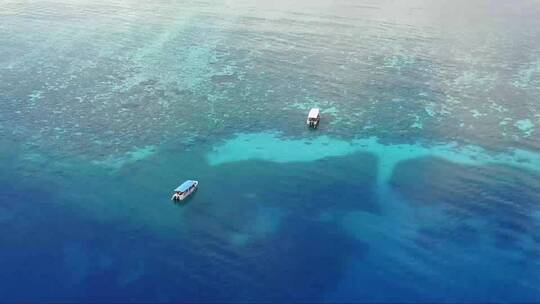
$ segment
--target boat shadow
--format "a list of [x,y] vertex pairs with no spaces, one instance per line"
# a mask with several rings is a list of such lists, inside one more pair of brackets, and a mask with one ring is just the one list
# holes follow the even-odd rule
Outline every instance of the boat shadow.
[[197,194],[198,191],[193,192],[193,193],[183,200],[176,201],[172,200],[173,204],[179,207],[183,207],[189,204],[192,200]]

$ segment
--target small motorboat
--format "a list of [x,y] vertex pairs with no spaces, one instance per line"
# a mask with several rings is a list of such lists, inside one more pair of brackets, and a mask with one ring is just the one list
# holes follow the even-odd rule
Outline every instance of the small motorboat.
[[320,109],[318,108],[313,108],[309,111],[308,116],[306,123],[309,127],[313,128],[317,128],[318,125],[320,121]]
[[199,181],[189,180],[187,180],[175,189],[174,188],[174,193],[171,199],[171,200],[176,201],[181,201],[188,197],[190,195],[197,189]]

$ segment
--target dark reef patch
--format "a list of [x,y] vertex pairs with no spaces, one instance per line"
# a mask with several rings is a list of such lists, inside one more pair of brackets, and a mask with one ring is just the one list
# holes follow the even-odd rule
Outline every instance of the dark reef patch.
[[[520,169],[506,166],[470,166],[460,165],[434,158],[426,158],[402,162],[396,167],[390,183],[392,188],[402,195],[416,208],[421,208],[425,206],[437,206],[443,208],[445,215],[453,219],[452,223],[438,229],[449,229],[435,238],[457,241],[454,237],[469,239],[479,232],[466,223],[470,220],[482,222],[488,229],[493,245],[499,249],[514,250],[523,246],[527,247],[527,243],[523,242],[524,238],[531,240],[535,239],[540,226],[533,214],[540,210],[540,176]],[[458,227],[468,227],[472,229],[463,230]]]
[[[112,174],[99,168],[81,166],[47,182],[43,182],[50,172],[12,182],[4,174],[0,184],[0,197],[7,207],[17,212],[0,224],[8,233],[0,234],[0,241],[4,247],[0,260],[0,292],[3,300],[20,300],[24,290],[33,290],[24,300],[31,301],[54,300],[59,296],[68,301],[120,301],[128,298],[140,301],[250,301],[316,301],[326,292],[336,288],[351,260],[360,261],[369,251],[368,245],[357,239],[353,239],[331,223],[317,220],[320,213],[329,211],[344,212],[361,209],[376,213],[377,208],[372,191],[376,178],[374,158],[363,153],[341,158],[330,158],[314,162],[281,164],[257,161],[246,161],[217,166],[207,166],[202,158],[169,152],[130,164]],[[170,190],[188,172],[197,172],[196,177],[202,181],[200,190],[187,205],[173,206],[168,199]],[[263,221],[277,221],[276,227],[261,236],[257,236],[257,219],[262,216]],[[242,244],[234,244],[229,236],[244,233],[255,237]],[[283,211],[282,218],[265,217],[269,209]],[[156,222],[146,222],[142,218],[158,218]],[[30,185],[47,185],[41,189]],[[157,228],[149,225],[163,225]]]

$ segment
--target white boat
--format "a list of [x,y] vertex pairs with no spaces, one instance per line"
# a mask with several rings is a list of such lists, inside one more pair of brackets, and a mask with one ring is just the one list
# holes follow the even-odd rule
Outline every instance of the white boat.
[[318,108],[313,108],[309,111],[308,116],[306,123],[309,127],[316,128],[317,128],[318,125],[320,121],[320,109]]
[[188,197],[189,196],[197,189],[199,181],[189,180],[187,180],[175,189],[174,188],[174,193],[171,199],[171,200],[176,201],[181,201]]

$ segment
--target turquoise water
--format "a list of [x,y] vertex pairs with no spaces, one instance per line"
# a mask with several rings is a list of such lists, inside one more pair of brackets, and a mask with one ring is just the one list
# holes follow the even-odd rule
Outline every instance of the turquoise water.
[[[0,226],[5,233],[0,234],[0,301],[176,301],[485,302],[538,302],[540,298],[540,125],[540,5],[534,1],[351,1],[181,1],[25,1],[0,2]],[[200,180],[200,188],[186,203],[174,204],[169,201],[172,189],[185,179]],[[321,107],[322,121],[318,130],[307,130],[304,119],[310,107]]]

